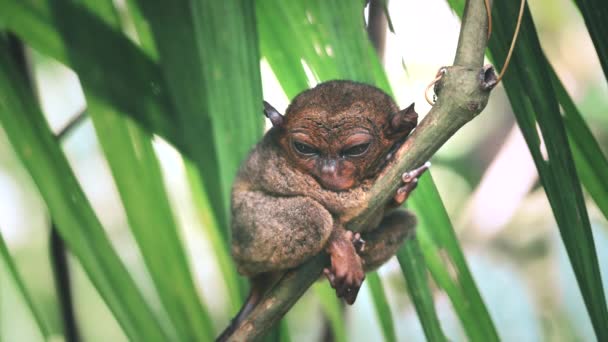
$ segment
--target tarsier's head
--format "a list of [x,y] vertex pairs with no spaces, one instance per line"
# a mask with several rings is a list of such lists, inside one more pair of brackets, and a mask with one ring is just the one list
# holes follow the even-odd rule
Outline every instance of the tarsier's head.
[[330,81],[319,85],[298,95],[289,106],[284,116],[266,102],[264,114],[272,121],[280,147],[288,159],[299,169],[315,177],[324,188],[335,191],[347,190],[359,184],[362,180],[374,176],[386,161],[388,153],[397,144],[403,141],[416,125],[418,115],[414,112],[413,104],[401,111],[392,99],[382,91],[372,86],[350,81]]

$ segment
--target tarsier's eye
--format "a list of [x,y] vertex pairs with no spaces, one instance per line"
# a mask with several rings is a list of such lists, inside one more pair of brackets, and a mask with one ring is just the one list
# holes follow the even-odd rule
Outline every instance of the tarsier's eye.
[[342,151],[342,155],[344,156],[351,157],[355,157],[360,156],[367,152],[369,148],[370,144],[371,143],[362,143],[364,144],[359,144],[351,147]]
[[301,154],[309,156],[318,155],[319,153],[318,149],[317,149],[310,145],[297,141],[293,140],[293,146],[296,151]]

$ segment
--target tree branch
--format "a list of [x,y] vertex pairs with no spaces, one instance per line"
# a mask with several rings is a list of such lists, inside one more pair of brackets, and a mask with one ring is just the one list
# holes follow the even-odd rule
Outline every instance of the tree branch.
[[[487,17],[483,0],[468,0],[464,14],[457,51],[453,66],[444,68],[445,74],[435,86],[435,91],[438,96],[437,102],[396,154],[394,162],[388,166],[379,177],[370,191],[370,201],[365,208],[361,208],[361,213],[346,226],[351,230],[358,231],[367,224],[376,212],[387,204],[401,183],[401,174],[424,163],[460,128],[480,113],[487,103],[491,89],[496,83],[496,77],[492,67],[482,68],[487,39]],[[234,341],[248,341],[258,339],[283,316],[308,288],[321,276],[322,270],[328,263],[328,257],[323,253],[314,257],[296,269],[286,273],[284,277],[262,300],[238,327],[228,340]]]

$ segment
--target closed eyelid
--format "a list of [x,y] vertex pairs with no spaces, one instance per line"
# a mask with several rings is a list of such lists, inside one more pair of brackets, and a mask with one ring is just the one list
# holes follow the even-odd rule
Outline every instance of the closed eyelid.
[[372,136],[366,133],[357,133],[359,134],[352,135],[346,138],[345,141],[344,146],[346,147],[350,147],[362,144],[370,143],[372,140]]
[[314,135],[315,137],[315,133],[310,130],[299,128],[301,129],[296,129],[290,130],[290,134],[292,138],[295,138],[301,140],[311,140]]

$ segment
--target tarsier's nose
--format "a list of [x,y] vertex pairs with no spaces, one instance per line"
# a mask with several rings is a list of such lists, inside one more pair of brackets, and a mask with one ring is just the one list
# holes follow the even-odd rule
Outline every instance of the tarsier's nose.
[[324,161],[321,167],[321,174],[324,176],[336,175],[335,174],[337,170],[337,161],[333,159],[328,159]]
[[341,176],[339,168],[338,161],[334,159],[327,159],[322,161],[320,167],[320,175],[319,180],[323,187],[330,190],[338,191],[342,191],[346,190],[352,186],[354,182],[350,178]]

